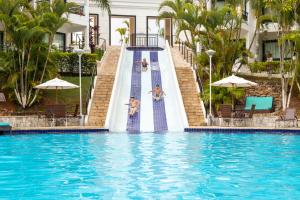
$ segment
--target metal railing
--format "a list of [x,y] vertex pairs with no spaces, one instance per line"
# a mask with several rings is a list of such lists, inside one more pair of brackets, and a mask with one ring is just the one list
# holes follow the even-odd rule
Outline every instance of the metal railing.
[[[97,66],[96,64],[93,68],[91,75],[90,81],[89,83],[89,87],[87,92],[86,101],[86,110],[85,115],[89,114],[88,113],[88,109],[89,103],[92,98],[92,92],[95,86],[94,84],[95,80],[95,78],[97,75]],[[101,59],[103,58],[104,54],[105,53],[107,48],[106,45],[106,39],[99,37],[98,38],[98,44],[97,48],[102,50],[103,52]]]
[[92,97],[92,92],[95,86],[94,87],[94,82],[95,78],[97,75],[97,66],[95,66],[92,71],[91,77],[90,79],[89,86],[86,97],[85,105],[86,107],[85,111],[85,115],[87,115],[88,111],[88,106],[90,101]]
[[181,53],[183,57],[190,65],[195,71],[197,84],[198,84],[201,94],[203,90],[203,86],[200,76],[199,78],[199,73],[197,65],[196,67],[193,66],[197,64],[194,60],[194,54],[192,50],[187,46],[185,42],[178,40],[180,41],[176,42],[178,44],[179,52]]
[[159,41],[159,35],[157,34],[131,34],[130,37],[130,46],[145,47],[158,47]]
[[188,47],[187,46],[185,43],[186,42],[179,41],[178,44],[179,50],[183,56],[186,61],[192,66],[194,65],[194,58],[193,51]]
[[107,43],[106,45],[106,39],[104,38],[98,37],[98,43],[97,47],[105,52],[107,47],[106,48]]
[[11,46],[4,44],[0,44],[0,52],[7,52],[11,47]]
[[248,20],[248,12],[244,10],[242,12],[242,19],[247,22]]
[[71,8],[69,12],[69,13],[78,15],[83,16],[85,16],[84,10],[84,6],[80,5],[77,7]]
[[81,50],[84,46],[84,38],[82,33],[75,33],[74,36],[75,34],[75,39],[74,41],[72,37],[72,44],[77,45],[78,45],[78,46]]

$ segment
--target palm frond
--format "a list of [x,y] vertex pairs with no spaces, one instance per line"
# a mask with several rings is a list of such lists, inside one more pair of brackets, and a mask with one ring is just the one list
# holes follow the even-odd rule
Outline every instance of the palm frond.
[[94,0],[99,6],[100,8],[107,11],[109,15],[110,14],[111,14],[110,4],[110,0]]

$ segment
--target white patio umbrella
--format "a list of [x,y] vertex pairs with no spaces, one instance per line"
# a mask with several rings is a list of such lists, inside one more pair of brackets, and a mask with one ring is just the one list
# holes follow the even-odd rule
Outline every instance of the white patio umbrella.
[[[256,83],[245,79],[234,75],[230,76],[215,82],[210,85],[218,87],[236,88],[241,87],[243,88],[248,87],[257,86],[258,84]],[[233,95],[232,97],[232,104],[233,102]]]
[[212,82],[212,86],[223,87],[233,88],[236,87],[248,87],[257,86],[258,84],[256,83],[245,79],[234,75],[233,75],[231,76],[230,76],[220,80],[213,83]]
[[54,79],[47,81],[41,84],[34,87],[34,88],[39,89],[43,89],[56,90],[56,104],[57,102],[57,91],[58,89],[62,90],[67,89],[73,89],[78,88],[80,87],[76,85],[71,83],[64,80],[58,79],[60,78],[54,78]]

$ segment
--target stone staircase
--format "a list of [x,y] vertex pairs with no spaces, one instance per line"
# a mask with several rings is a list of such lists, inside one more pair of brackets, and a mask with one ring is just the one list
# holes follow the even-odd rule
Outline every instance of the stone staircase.
[[175,68],[183,100],[185,109],[190,127],[197,126],[205,125],[205,122],[200,102],[200,99],[197,88],[196,81],[195,82],[193,71],[189,64],[183,59],[183,57],[177,49],[176,47],[172,48],[171,49],[173,61],[175,65]]
[[112,91],[114,80],[121,49],[120,47],[110,46],[107,50],[102,62],[98,63],[97,70],[98,72],[96,84],[92,101],[91,109],[89,115],[87,126],[91,126],[104,127],[110,99]]

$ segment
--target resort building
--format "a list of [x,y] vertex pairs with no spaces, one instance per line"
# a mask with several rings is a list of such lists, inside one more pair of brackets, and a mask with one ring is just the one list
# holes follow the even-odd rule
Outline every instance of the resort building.
[[[68,16],[70,23],[64,25],[57,33],[53,44],[60,49],[65,51],[70,47],[83,47],[88,50],[91,37],[96,46],[101,46],[104,42],[107,45],[121,45],[121,35],[116,30],[119,28],[127,28],[126,36],[131,46],[156,45],[154,44],[163,45],[164,39],[168,39],[170,44],[175,44],[175,32],[176,28],[171,19],[162,20],[157,24],[157,18],[159,14],[158,9],[163,0],[154,0],[150,1],[146,0],[133,1],[123,0],[111,0],[111,14],[109,15],[107,11],[103,11],[95,1],[83,0],[69,0],[66,2],[74,2],[80,5],[81,9]],[[274,60],[279,60],[279,48],[277,44],[277,35],[278,27],[276,23],[271,22],[265,24],[263,28],[257,35],[250,50],[254,55],[254,60],[261,61],[265,61],[267,53],[271,53]],[[245,47],[248,48],[250,44],[255,31],[256,19],[250,7],[250,1],[245,0],[243,8],[239,7],[237,8],[244,20],[241,35],[245,42]],[[212,9],[213,6],[220,7],[224,5],[225,0],[220,0],[216,1],[215,5],[212,5],[212,0],[209,0],[207,4],[208,9]],[[3,28],[0,23],[0,45],[3,45]],[[35,5],[42,1],[35,0],[31,2]],[[267,8],[263,12],[268,13]],[[180,38],[184,40],[184,37]]]

